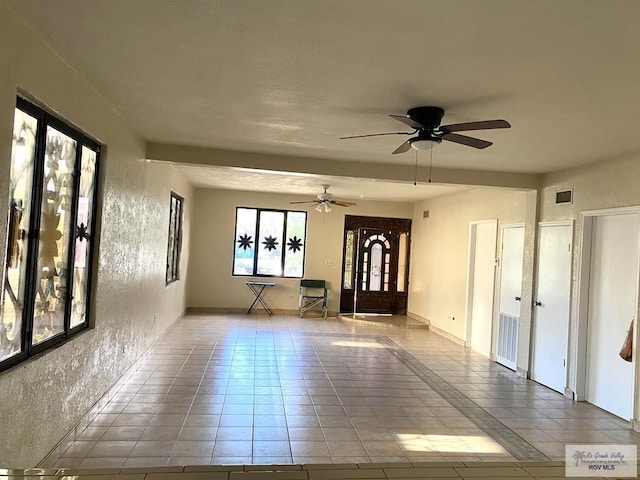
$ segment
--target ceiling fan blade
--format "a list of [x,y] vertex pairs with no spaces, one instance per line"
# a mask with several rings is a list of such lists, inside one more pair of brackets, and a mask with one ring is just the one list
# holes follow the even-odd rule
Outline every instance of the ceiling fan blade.
[[417,122],[409,117],[405,115],[389,115],[390,117],[395,119],[405,124],[414,129],[419,130],[426,127],[421,124]]
[[451,133],[449,133],[442,136],[441,139],[464,145],[473,147],[479,149],[483,149],[489,147],[494,143],[487,141],[467,136]]
[[333,205],[335,205],[345,207],[349,207],[354,206],[357,204],[352,202],[348,202],[331,200],[328,202],[331,203]]
[[399,146],[396,150],[392,152],[392,154],[396,154],[403,153],[407,151],[411,148],[411,144],[410,140],[412,139],[408,139],[408,140]]
[[500,120],[495,120],[472,122],[463,123],[440,126],[441,130],[448,132],[466,131],[475,130],[498,129],[506,128],[510,128],[511,126],[506,120],[498,119]]
[[322,203],[321,201],[315,200],[313,201],[299,201],[289,202],[289,204],[307,204]]
[[362,138],[365,137],[381,136],[388,135],[412,135],[416,132],[415,131],[413,132],[394,132],[384,133],[374,134],[358,135],[352,136],[340,137],[341,140],[344,139]]

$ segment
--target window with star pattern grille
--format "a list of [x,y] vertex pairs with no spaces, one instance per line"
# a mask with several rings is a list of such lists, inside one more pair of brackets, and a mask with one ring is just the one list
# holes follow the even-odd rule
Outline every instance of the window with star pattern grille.
[[0,371],[5,369],[69,338],[88,326],[92,274],[91,269],[95,243],[94,239],[96,212],[97,179],[100,145],[64,122],[22,98],[18,98],[14,116],[13,135],[9,184],[10,189],[4,271],[0,307]]
[[260,276],[298,278],[303,278],[304,265],[307,213],[303,211],[295,211],[237,207],[236,212],[236,222],[234,242],[233,276]]

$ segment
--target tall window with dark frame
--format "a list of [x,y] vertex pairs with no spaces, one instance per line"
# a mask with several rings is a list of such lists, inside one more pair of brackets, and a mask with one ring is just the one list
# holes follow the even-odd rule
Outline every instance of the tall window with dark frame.
[[0,298],[0,371],[71,337],[88,326],[96,211],[97,180],[100,145],[80,132],[22,98],[18,98],[14,121],[10,174],[10,192],[5,261]]
[[170,212],[166,270],[166,284],[173,283],[179,279],[179,270],[181,243],[182,225],[183,198],[175,193],[171,192]]
[[293,211],[237,207],[236,212],[236,222],[234,242],[233,276],[265,276],[299,278],[303,278],[306,235],[307,213],[302,211]]

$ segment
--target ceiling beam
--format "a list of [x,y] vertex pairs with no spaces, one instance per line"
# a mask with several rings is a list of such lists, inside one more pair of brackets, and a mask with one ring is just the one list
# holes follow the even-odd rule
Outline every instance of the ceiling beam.
[[[371,162],[342,161],[319,158],[298,157],[235,151],[157,143],[147,143],[146,154],[147,160],[205,166],[220,166],[330,176],[338,176],[401,182],[413,182],[416,172],[414,166]],[[434,167],[431,172],[432,183],[440,184],[497,187],[536,190],[540,188],[542,175],[533,174]],[[418,178],[429,178],[429,168],[424,166],[418,168]]]

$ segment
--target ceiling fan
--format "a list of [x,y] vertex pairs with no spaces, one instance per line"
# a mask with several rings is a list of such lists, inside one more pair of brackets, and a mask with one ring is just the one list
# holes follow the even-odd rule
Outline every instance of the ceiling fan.
[[327,213],[331,211],[331,206],[334,205],[345,207],[350,207],[356,205],[356,203],[350,202],[339,201],[333,200],[333,195],[327,192],[329,185],[322,185],[324,192],[317,195],[317,199],[306,201],[298,201],[290,202],[290,204],[315,204],[315,209],[320,212],[324,212]]
[[388,115],[415,130],[411,132],[395,132],[341,137],[341,139],[348,139],[386,135],[418,135],[407,140],[396,149],[393,154],[404,153],[412,147],[417,150],[427,150],[444,140],[480,149],[486,148],[492,145],[491,142],[453,132],[509,128],[512,126],[505,120],[491,120],[444,125],[440,125],[444,112],[443,108],[430,106],[412,108],[404,115]]

